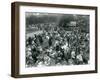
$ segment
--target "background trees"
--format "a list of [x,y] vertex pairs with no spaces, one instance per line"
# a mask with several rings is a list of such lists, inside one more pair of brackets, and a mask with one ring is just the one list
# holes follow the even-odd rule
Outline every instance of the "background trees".
[[[40,23],[38,24],[43,23],[51,23],[49,22],[53,23],[52,22],[56,23],[59,27],[62,27],[66,29],[66,28],[69,29],[71,27],[74,29],[73,27],[79,27],[81,30],[81,32],[89,32],[89,15],[83,15],[69,14],[54,14],[48,13],[45,15],[42,13],[43,14],[35,15],[26,16],[26,27],[28,27],[28,26],[33,24],[37,24]],[[75,24],[77,25],[73,26],[71,26],[71,23],[72,21],[77,23]]]

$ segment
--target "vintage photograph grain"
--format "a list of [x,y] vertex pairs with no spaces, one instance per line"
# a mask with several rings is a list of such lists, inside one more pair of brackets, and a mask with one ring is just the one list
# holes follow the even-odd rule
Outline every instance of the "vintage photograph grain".
[[89,39],[90,41],[89,34],[90,36],[89,29],[89,17],[91,16],[87,15],[71,14],[47,13],[31,12],[27,12],[25,13],[26,29],[26,36],[25,34],[26,40],[25,44],[26,48],[26,54],[25,52],[26,58],[25,63],[26,63],[25,67],[32,67],[55,66],[60,66],[67,65],[65,66],[72,65],[84,65],[89,64],[90,53],[89,48]]

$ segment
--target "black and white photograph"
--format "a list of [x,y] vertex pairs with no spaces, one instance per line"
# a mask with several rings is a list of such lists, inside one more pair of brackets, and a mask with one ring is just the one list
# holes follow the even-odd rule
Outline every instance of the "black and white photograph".
[[90,58],[90,22],[90,16],[88,15],[70,14],[65,14],[49,13],[31,12],[25,12],[26,27],[25,30],[26,30],[25,33],[26,40],[25,45],[25,55],[26,59],[25,66],[28,67],[41,67],[45,66],[49,67],[50,66],[60,66],[67,65],[65,66],[72,65],[85,65],[89,64]]

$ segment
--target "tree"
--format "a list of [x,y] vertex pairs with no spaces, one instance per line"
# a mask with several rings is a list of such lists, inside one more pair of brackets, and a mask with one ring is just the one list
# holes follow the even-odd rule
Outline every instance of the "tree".
[[59,22],[59,26],[66,28],[67,26],[67,28],[70,27],[66,25],[69,24],[70,21],[74,21],[75,19],[74,15],[72,14],[66,14],[68,15],[63,15]]
[[78,15],[77,18],[77,26],[80,27],[81,31],[84,32],[89,32],[89,16],[87,15]]

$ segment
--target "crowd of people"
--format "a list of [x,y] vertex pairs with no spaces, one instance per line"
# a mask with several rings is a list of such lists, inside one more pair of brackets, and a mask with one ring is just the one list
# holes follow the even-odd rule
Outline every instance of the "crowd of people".
[[26,42],[26,67],[31,67],[35,66],[33,67],[44,66],[50,66],[67,65],[78,65],[89,64],[89,33],[83,32],[80,31],[80,29],[68,31],[62,27],[57,26],[53,27],[51,27],[47,25],[45,26],[47,27],[41,27],[41,29],[38,29],[42,31],[42,33],[38,34],[34,34],[33,32],[33,36],[27,37]]

